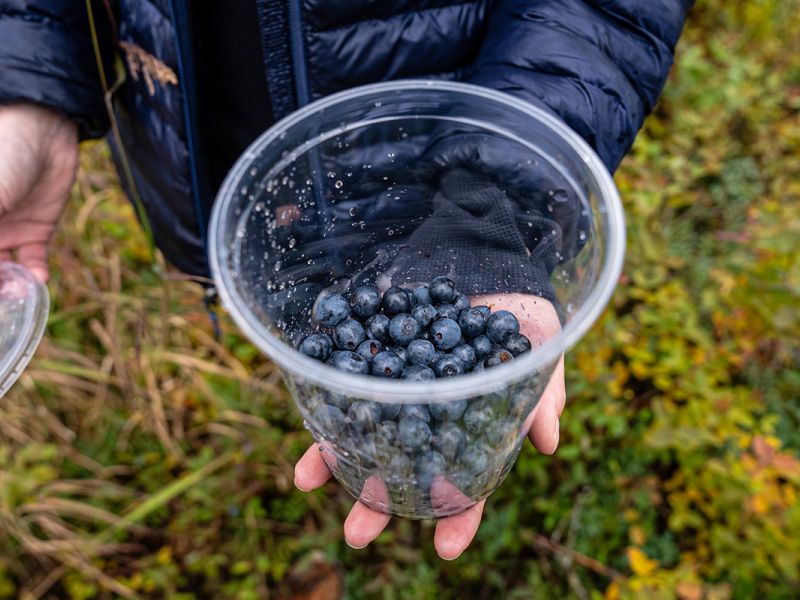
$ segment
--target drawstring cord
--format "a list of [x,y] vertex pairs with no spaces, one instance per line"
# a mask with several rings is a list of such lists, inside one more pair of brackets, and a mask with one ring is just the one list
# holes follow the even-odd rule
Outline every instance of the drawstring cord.
[[212,286],[205,288],[204,297],[204,305],[212,326],[213,333],[215,341],[220,341],[222,333],[217,308],[219,304],[219,299],[216,287]]

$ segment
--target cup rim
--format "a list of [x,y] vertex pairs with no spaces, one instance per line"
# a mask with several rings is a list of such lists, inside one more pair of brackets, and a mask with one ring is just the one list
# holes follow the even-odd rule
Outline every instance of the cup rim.
[[[577,343],[600,317],[612,295],[623,266],[625,247],[625,219],[620,197],[611,175],[599,157],[586,141],[553,114],[509,94],[474,84],[428,80],[398,80],[361,86],[326,96],[299,109],[276,123],[257,138],[238,159],[226,177],[216,197],[209,225],[209,262],[218,293],[224,307],[247,338],[282,369],[308,383],[348,396],[393,403],[442,402],[493,393],[554,365],[562,354]],[[543,124],[572,147],[583,160],[596,180],[604,201],[609,233],[598,282],[570,321],[554,336],[545,341],[538,349],[510,362],[479,373],[421,382],[350,375],[299,353],[277,337],[248,309],[236,288],[235,275],[227,266],[223,223],[227,207],[238,189],[241,178],[249,170],[252,159],[296,124],[316,113],[343,102],[382,93],[402,92],[406,90],[431,90],[461,94],[506,105],[527,114]]]

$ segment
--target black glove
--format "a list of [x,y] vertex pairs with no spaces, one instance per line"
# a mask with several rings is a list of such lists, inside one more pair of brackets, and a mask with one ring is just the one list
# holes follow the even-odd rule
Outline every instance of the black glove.
[[448,275],[462,292],[472,295],[502,291],[534,294],[555,302],[555,295],[549,280],[549,265],[561,246],[561,228],[557,222],[520,207],[501,191],[488,175],[459,167],[447,171],[439,180],[440,190],[434,197],[432,214],[414,231],[394,261],[392,272],[392,284],[426,283],[438,275]]

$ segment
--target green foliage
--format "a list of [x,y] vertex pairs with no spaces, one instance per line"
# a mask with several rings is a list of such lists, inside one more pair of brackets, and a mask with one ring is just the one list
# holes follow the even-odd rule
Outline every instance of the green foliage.
[[310,441],[273,368],[225,322],[224,343],[214,343],[197,288],[150,264],[147,245],[109,172],[106,150],[97,144],[86,148],[77,194],[56,251],[55,301],[47,338],[27,374],[3,402],[0,423],[0,597],[109,598],[113,597],[256,598],[288,594],[295,573],[318,560],[343,568],[348,598],[707,598],[796,597],[800,579],[800,409],[795,401],[800,391],[800,258],[800,18],[796,3],[765,0],[742,3],[700,0],[681,44],[670,85],[617,176],[629,220],[628,258],[622,281],[604,318],[568,357],[568,406],[562,421],[561,447],[554,458],[526,449],[508,481],[489,501],[474,547],[450,564],[435,557],[431,523],[394,522],[369,551],[353,551],[342,542],[341,524],[352,501],[335,485],[307,496],[293,489],[291,465]]

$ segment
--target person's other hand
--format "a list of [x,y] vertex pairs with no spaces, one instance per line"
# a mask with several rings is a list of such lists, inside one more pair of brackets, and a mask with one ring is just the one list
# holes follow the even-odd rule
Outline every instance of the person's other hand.
[[41,281],[46,282],[49,276],[47,261],[49,243],[66,204],[76,173],[78,161],[78,133],[75,124],[51,110],[31,104],[0,105],[0,261],[15,260],[32,271]]
[[[555,309],[551,303],[539,297],[519,294],[484,295],[473,300],[473,305],[489,305],[493,311],[505,309],[512,311],[520,320],[521,332],[530,339],[534,349],[558,332],[561,326]],[[538,451],[547,454],[553,454],[558,446],[559,436],[559,419],[566,401],[563,355],[558,363],[540,400],[525,424],[529,438]],[[440,557],[447,560],[456,559],[469,545],[477,532],[485,503],[485,499],[461,514],[437,520],[434,544]],[[357,500],[344,524],[345,541],[351,546],[358,549],[366,546],[382,532],[390,520],[389,516],[372,510]],[[295,468],[295,484],[300,490],[308,492],[323,485],[331,475],[317,444],[313,444],[298,462]],[[365,485],[376,484],[375,478],[370,478]]]

